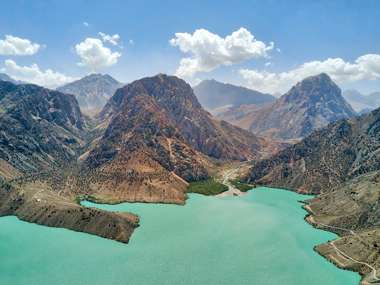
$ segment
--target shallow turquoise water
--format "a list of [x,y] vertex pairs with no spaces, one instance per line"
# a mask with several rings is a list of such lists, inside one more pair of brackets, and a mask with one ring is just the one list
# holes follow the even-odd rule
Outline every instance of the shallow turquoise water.
[[[130,211],[139,214],[141,219],[141,226],[137,229],[128,245],[86,234],[63,229],[49,228],[19,221],[14,217],[0,218],[0,285],[98,285],[127,285],[194,284],[221,285],[225,284],[286,285],[321,285],[357,285],[360,277],[354,273],[337,269],[313,251],[313,245],[335,238],[333,234],[314,229],[303,220],[305,212],[297,201],[307,197],[290,192],[263,188],[252,191],[244,197],[232,197],[220,198],[191,195],[186,206],[145,204],[95,205],[106,210]],[[86,206],[96,206],[85,201]]]

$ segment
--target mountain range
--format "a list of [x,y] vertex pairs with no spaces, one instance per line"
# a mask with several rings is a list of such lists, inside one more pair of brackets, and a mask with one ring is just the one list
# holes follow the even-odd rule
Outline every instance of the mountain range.
[[[358,117],[342,96],[340,88],[325,73],[306,78],[276,100],[267,95],[215,82],[205,82],[205,86],[219,86],[210,98],[224,97],[218,104],[230,103],[230,115],[236,110],[242,110],[241,117],[235,121],[249,131],[215,117],[203,108],[195,93],[185,81],[174,76],[159,75],[143,78],[123,86],[107,75],[91,75],[58,90],[51,90],[32,84],[23,84],[3,76],[0,85],[0,216],[14,215],[23,220],[48,226],[61,227],[93,234],[127,243],[135,228],[139,226],[139,219],[135,214],[111,212],[82,206],[79,202],[83,199],[99,202],[116,203],[124,201],[185,204],[190,183],[212,180],[221,171],[237,166],[238,173],[245,173],[240,182],[286,189],[314,196],[304,204],[309,213],[307,221],[317,227],[338,233],[341,238],[315,247],[318,252],[341,267],[360,272],[366,281],[371,281],[371,270],[362,263],[344,260],[333,247],[337,245],[356,260],[366,261],[376,268],[380,268],[380,257],[378,250],[380,235],[380,108]],[[102,110],[93,117],[83,116],[81,109],[91,106]],[[231,101],[231,96],[240,90],[251,98],[246,101],[240,98]],[[292,139],[292,146],[279,141]]]
[[[251,131],[256,134],[282,140],[299,139],[305,137],[314,131],[329,124],[340,119],[355,116],[355,112],[342,96],[340,88],[333,82],[327,74],[322,73],[318,75],[306,78],[292,87],[289,91],[273,102],[260,107],[255,106],[251,107],[246,107],[243,114],[235,118],[231,123]],[[224,118],[227,114],[227,118],[230,118],[229,113],[239,113],[233,109],[225,114],[219,114],[218,118]]]
[[[96,234],[121,241],[127,242],[139,220],[133,214],[117,215],[94,209],[85,209],[76,202],[81,196],[104,202],[138,201],[145,202],[185,203],[188,182],[207,179],[211,176],[217,161],[257,159],[274,153],[281,145],[256,136],[247,131],[215,119],[200,106],[189,84],[178,78],[161,74],[156,76],[135,81],[117,90],[97,118],[92,120],[83,116],[76,98],[71,95],[29,84],[16,85],[10,82],[0,81],[0,122],[2,131],[0,138],[1,155],[0,168],[1,184],[8,190],[1,193],[0,215],[16,215],[21,219],[46,225],[70,228]],[[115,223],[113,232],[104,230],[101,223]]]

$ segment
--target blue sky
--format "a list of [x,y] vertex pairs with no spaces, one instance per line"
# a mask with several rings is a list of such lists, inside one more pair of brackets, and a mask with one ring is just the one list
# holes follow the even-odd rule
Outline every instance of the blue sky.
[[[0,53],[0,68],[13,72],[16,78],[19,74],[13,69],[4,69],[4,62],[10,59],[20,67],[27,67],[36,63],[41,71],[51,70],[72,78],[80,77],[95,69],[77,65],[81,60],[75,47],[87,38],[101,38],[98,32],[121,37],[116,46],[106,42],[101,43],[112,52],[120,54],[115,63],[94,70],[104,73],[109,73],[119,80],[125,82],[161,72],[175,74],[182,58],[195,57],[192,51],[185,53],[180,47],[169,43],[176,33],[188,33],[192,35],[198,29],[203,29],[214,35],[224,38],[242,27],[268,48],[273,41],[274,47],[266,51],[264,56],[248,54],[242,58],[233,54],[208,67],[200,66],[194,74],[182,76],[193,84],[204,78],[215,78],[219,80],[247,86],[269,92],[282,92],[288,88],[287,83],[299,80],[302,75],[308,75],[316,65],[315,72],[333,69],[334,77],[343,88],[357,88],[364,92],[380,90],[380,62],[377,56],[367,57],[358,64],[354,62],[363,55],[380,55],[380,1],[213,1],[42,1],[13,0],[2,2],[2,16],[0,20],[0,40],[4,40],[6,35],[27,39],[40,45],[39,51],[32,55],[16,55]],[[200,47],[195,47],[202,57],[197,62],[215,61],[207,51],[199,51]],[[345,65],[335,70],[341,62],[324,62],[329,58],[342,59]],[[303,63],[314,62],[308,67],[297,70]],[[353,68],[348,73],[342,74],[348,68]],[[363,71],[363,67],[373,69]],[[356,70],[362,74],[355,75]],[[24,74],[20,77],[32,76]],[[256,72],[241,72],[243,70]]]

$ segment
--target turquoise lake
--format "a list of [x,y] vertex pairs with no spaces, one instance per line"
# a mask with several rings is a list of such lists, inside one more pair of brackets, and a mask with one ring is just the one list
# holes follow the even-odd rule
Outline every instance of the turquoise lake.
[[310,198],[290,192],[266,188],[258,188],[241,197],[208,197],[192,194],[187,201],[186,206],[155,204],[141,204],[97,205],[87,202],[82,204],[112,211],[128,211],[138,214],[141,220],[141,225],[135,232],[128,245],[90,235],[62,229],[44,227],[20,221],[14,217],[0,217],[0,285],[120,285],[200,284],[215,285],[231,284],[280,285],[359,285],[359,275],[348,271],[340,270],[313,251],[313,246],[335,238],[334,234],[314,229],[303,220],[306,213],[297,201]]

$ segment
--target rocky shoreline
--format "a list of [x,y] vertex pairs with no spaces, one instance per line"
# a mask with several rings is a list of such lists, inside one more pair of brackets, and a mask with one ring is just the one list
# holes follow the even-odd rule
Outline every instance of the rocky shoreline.
[[139,225],[139,220],[138,216],[128,213],[109,212],[94,208],[88,208],[80,205],[73,200],[59,195],[49,190],[43,190],[42,185],[30,185],[27,191],[16,189],[1,192],[0,217],[13,215],[24,221],[51,227],[63,228],[95,235],[124,243],[128,243],[131,236],[134,231]]
[[[319,215],[313,211],[308,202],[303,207],[308,213],[305,217],[305,221],[317,229],[333,232],[339,236],[337,239],[315,246],[314,249],[317,253],[336,266],[341,269],[356,272],[361,276],[361,280],[360,284],[367,284],[380,283],[380,281],[376,273],[376,268],[379,268],[379,258],[369,258],[374,253],[364,244],[368,242],[364,239],[369,237],[368,231],[357,233],[351,230],[329,225],[327,224],[319,223],[315,217]],[[375,267],[361,260],[371,260],[375,263]],[[380,231],[378,229],[373,230],[375,236],[380,236]]]

